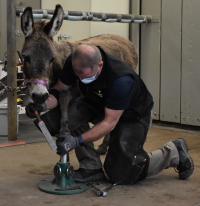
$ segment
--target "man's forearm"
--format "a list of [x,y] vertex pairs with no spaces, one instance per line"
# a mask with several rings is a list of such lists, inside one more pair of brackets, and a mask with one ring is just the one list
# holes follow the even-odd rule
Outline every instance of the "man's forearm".
[[90,142],[95,141],[110,133],[114,127],[115,126],[114,124],[103,120],[103,121],[94,126],[93,128],[86,132],[82,134],[83,142]]

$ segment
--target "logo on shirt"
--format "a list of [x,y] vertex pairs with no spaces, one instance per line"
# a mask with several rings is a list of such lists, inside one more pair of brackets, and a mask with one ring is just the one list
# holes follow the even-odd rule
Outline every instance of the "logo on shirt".
[[99,91],[95,91],[95,94],[102,98],[103,96],[103,94],[101,90],[97,90]]

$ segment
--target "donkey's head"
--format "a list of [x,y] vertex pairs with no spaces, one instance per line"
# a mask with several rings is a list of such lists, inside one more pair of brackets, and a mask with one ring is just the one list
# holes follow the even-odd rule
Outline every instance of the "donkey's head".
[[25,36],[25,40],[22,51],[22,55],[24,64],[23,69],[25,80],[29,86],[30,95],[32,96],[33,101],[40,103],[44,102],[48,96],[48,92],[49,80],[52,70],[53,65],[56,55],[56,50],[55,46],[53,42],[53,37],[59,30],[62,24],[64,16],[64,12],[62,7],[60,5],[56,5],[56,7],[52,19],[48,22],[41,21],[34,23],[33,19],[32,8],[28,6],[24,11],[21,17],[21,28]]

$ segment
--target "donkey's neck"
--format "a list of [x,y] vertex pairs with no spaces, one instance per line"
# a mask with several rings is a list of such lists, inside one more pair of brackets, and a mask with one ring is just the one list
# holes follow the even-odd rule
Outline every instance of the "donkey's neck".
[[54,43],[56,50],[57,56],[56,58],[61,66],[62,68],[67,58],[72,52],[74,45],[73,43],[67,42],[60,43],[54,42]]
[[53,73],[50,78],[52,85],[57,81],[59,74],[63,68],[65,62],[68,56],[72,53],[73,49],[76,44],[76,42],[68,42],[58,43],[54,41],[53,43],[55,48],[56,56],[53,66]]

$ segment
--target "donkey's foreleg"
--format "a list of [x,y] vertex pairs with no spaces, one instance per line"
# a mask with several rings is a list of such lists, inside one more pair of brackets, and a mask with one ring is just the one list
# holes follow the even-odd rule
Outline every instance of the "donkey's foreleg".
[[68,89],[68,91],[64,91],[60,93],[59,100],[61,116],[60,125],[60,134],[70,133],[69,126],[68,111],[68,107],[69,103],[71,100],[72,98],[71,93]]

